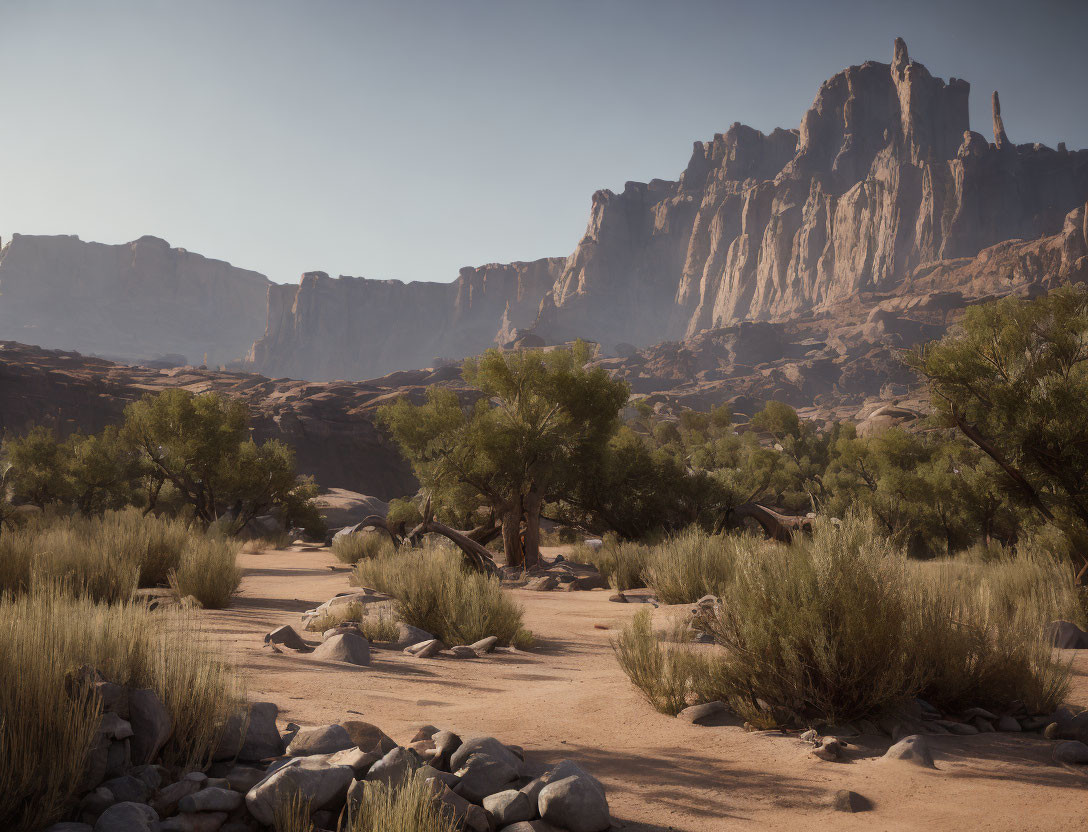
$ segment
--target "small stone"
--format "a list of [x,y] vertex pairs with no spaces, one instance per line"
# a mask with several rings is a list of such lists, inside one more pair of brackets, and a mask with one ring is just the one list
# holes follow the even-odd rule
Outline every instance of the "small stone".
[[410,741],[414,743],[423,740],[432,740],[430,739],[441,730],[436,727],[431,725],[422,725],[416,732]]
[[534,591],[550,591],[555,589],[558,585],[558,581],[556,577],[549,575],[545,575],[531,580],[525,585],[524,589]]
[[608,600],[611,602],[620,603],[627,603],[628,600],[624,594],[620,593],[615,593],[610,595]]
[[330,725],[300,729],[288,746],[286,752],[290,756],[299,757],[323,754],[329,754],[352,747],[355,743],[349,733],[341,724]]
[[184,780],[193,782],[201,785],[207,781],[208,777],[206,773],[202,771],[191,771],[184,774],[182,778]]
[[1047,628],[1047,635],[1052,646],[1061,649],[1088,649],[1088,634],[1072,622],[1064,621],[1056,621],[1049,624]]
[[545,785],[538,796],[538,810],[542,819],[570,832],[605,832],[611,824],[607,800],[603,789],[597,781],[586,776],[572,775]]
[[230,788],[243,793],[247,792],[268,774],[262,769],[253,767],[238,765],[227,771],[224,777]]
[[965,723],[959,723],[951,722],[945,726],[951,733],[965,736],[970,735],[975,735],[979,733],[979,729],[973,725]]
[[812,753],[819,758],[827,761],[836,762],[842,761],[845,757],[845,743],[838,739],[833,737],[824,737],[817,746],[813,748]]
[[912,735],[903,738],[890,747],[887,752],[883,755],[882,759],[891,759],[908,761],[923,767],[936,768],[927,742],[923,736],[917,735]]
[[357,747],[353,747],[335,753],[328,756],[328,764],[333,765],[346,765],[351,768],[356,779],[362,779],[374,764],[384,756],[380,753],[363,751]]
[[833,798],[832,805],[835,810],[844,812],[853,813],[868,811],[871,807],[871,802],[859,794],[850,790],[843,789],[836,792]]
[[1044,737],[1052,740],[1057,739],[1060,729],[1059,723],[1053,722],[1046,726],[1043,732]]
[[93,828],[90,824],[75,822],[59,822],[48,827],[42,832],[93,832]]
[[799,735],[799,739],[804,742],[814,742],[818,740],[818,733],[813,729],[808,729]]
[[997,731],[1002,732],[1021,732],[1022,729],[1018,721],[1010,715],[1005,714],[999,718],[995,726]]
[[[176,813],[180,801],[187,796],[191,795],[200,790],[200,784],[194,781],[183,779],[166,786],[159,790],[150,804],[161,817],[167,817]],[[261,777],[265,776],[262,771]]]
[[1052,754],[1054,759],[1059,762],[1076,765],[1083,765],[1088,764],[1088,745],[1079,741],[1071,740],[1057,743],[1054,748]]
[[695,724],[702,725],[713,720],[713,718],[722,714],[728,710],[722,701],[713,701],[709,702],[690,706],[683,709],[677,714],[677,718],[690,723]]
[[211,787],[183,797],[177,806],[181,812],[230,812],[240,807],[244,799],[239,792],[221,788]]
[[470,645],[477,655],[481,655],[493,652],[498,642],[497,636],[488,636]]
[[457,645],[449,649],[450,654],[456,658],[478,658],[476,651],[471,646],[463,645]]

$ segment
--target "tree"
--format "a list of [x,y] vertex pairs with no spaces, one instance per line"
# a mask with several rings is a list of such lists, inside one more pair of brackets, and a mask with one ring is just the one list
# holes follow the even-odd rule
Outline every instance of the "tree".
[[4,442],[5,456],[12,469],[10,480],[15,500],[28,502],[43,509],[49,504],[66,501],[72,497],[73,489],[69,474],[71,448],[66,444],[58,440],[52,431],[43,426],[34,426],[24,437],[10,438]]
[[68,476],[72,500],[82,514],[99,514],[110,509],[118,509],[139,503],[141,499],[138,483],[145,470],[136,449],[124,441],[117,427],[111,425],[98,434],[89,435],[73,434],[67,441]]
[[249,437],[245,403],[213,393],[195,395],[183,389],[173,389],[147,396],[127,407],[122,435],[151,472],[150,507],[154,507],[160,484],[169,482],[190,506],[198,519],[208,524],[224,518],[231,532],[236,533],[255,517],[277,509],[285,526],[300,524],[314,529],[320,522],[312,502],[317,490],[312,482],[296,477],[293,450],[275,439],[258,445]]
[[[1056,523],[1075,539],[1088,540],[1088,420],[1081,409],[1088,398],[1088,289],[1066,286],[1033,301],[1010,298],[968,308],[958,330],[911,353],[907,362],[928,379],[934,407],[945,423],[953,427],[991,459],[1024,502],[1048,522]],[[1088,554],[1084,554],[1083,576],[1088,570]]]
[[546,501],[561,499],[585,473],[593,471],[619,422],[618,413],[630,394],[626,384],[612,379],[603,368],[586,368],[591,355],[588,345],[580,341],[568,349],[506,351],[492,350],[465,362],[462,373],[465,380],[484,394],[471,408],[463,408],[453,391],[431,387],[424,404],[416,405],[403,398],[379,410],[379,417],[404,452],[425,489],[440,502],[450,503],[454,497],[461,506],[484,503],[500,518],[507,564],[533,566],[539,561],[539,530],[541,509]]

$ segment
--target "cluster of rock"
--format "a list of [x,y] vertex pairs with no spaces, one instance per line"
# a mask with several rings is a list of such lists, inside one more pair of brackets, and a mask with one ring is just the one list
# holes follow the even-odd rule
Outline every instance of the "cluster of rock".
[[87,668],[80,670],[77,683],[90,685],[103,704],[103,715],[79,790],[81,794],[69,820],[52,825],[46,832],[250,832],[271,827],[278,805],[299,798],[309,807],[318,830],[335,830],[342,810],[358,803],[372,783],[396,789],[408,776],[423,779],[437,808],[470,832],[544,832],[552,828],[574,832],[601,832],[611,825],[604,785],[570,759],[548,767],[527,762],[522,749],[485,736],[464,741],[454,733],[423,725],[408,743],[400,745],[371,723],[356,721],[306,728],[290,723],[283,735],[277,727],[278,708],[273,703],[253,703],[238,710],[223,728],[222,738],[207,771],[174,769],[159,764],[160,751],[173,734],[175,722],[155,692],[120,687]]
[[516,567],[502,567],[500,574],[503,586],[509,588],[521,588],[533,591],[576,591],[608,588],[608,583],[596,567],[567,560],[559,554],[553,561],[543,561],[537,566],[527,569]]

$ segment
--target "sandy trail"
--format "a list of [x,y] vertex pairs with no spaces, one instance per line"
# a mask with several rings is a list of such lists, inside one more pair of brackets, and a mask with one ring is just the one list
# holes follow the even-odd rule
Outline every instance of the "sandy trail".
[[[1088,828],[1088,778],[1049,761],[1050,741],[1008,734],[931,738],[939,772],[875,759],[888,745],[874,740],[853,763],[837,764],[818,761],[795,738],[747,732],[736,726],[700,727],[658,714],[640,699],[612,657],[608,632],[594,625],[618,628],[642,605],[609,604],[607,592],[542,593],[514,591],[540,644],[533,652],[498,654],[476,660],[420,659],[378,650],[369,669],[325,663],[290,654],[273,654],[263,646],[263,635],[280,624],[299,625],[299,613],[348,588],[348,571],[326,551],[272,551],[240,556],[245,575],[239,597],[229,610],[203,612],[205,621],[243,671],[251,698],[277,702],[282,720],[319,725],[356,717],[373,722],[399,741],[408,741],[417,726],[430,723],[466,735],[488,734],[525,748],[530,759],[551,763],[570,756],[605,782],[614,819],[630,830],[810,829],[829,825],[846,830],[1067,830]],[[853,789],[873,802],[873,811],[853,815],[836,812],[826,805],[836,789]],[[1075,655],[1073,702],[1088,703],[1088,651]]]

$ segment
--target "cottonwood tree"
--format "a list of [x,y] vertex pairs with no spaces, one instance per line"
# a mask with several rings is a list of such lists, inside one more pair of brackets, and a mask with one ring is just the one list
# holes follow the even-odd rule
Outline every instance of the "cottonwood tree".
[[[1088,422],[1083,409],[1088,397],[1088,289],[1066,286],[1033,301],[1009,298],[967,309],[961,326],[941,340],[917,349],[907,361],[928,379],[934,407],[939,415],[990,458],[1027,505],[1048,522],[1056,524],[1082,545],[1088,538]],[[1081,578],[1088,570],[1088,556],[1084,556]]]
[[[593,355],[588,345],[580,341],[569,348],[504,352],[494,349],[465,362],[462,373],[465,380],[484,394],[473,406],[464,409],[452,390],[430,387],[425,404],[416,405],[403,398],[379,410],[379,417],[402,449],[425,489],[439,499],[485,503],[500,519],[507,564],[531,567],[539,561],[539,528],[543,503],[562,499],[583,476],[590,475],[619,424],[618,413],[630,394],[626,383],[612,379],[604,369],[585,367]],[[520,538],[524,525],[524,546]]]

